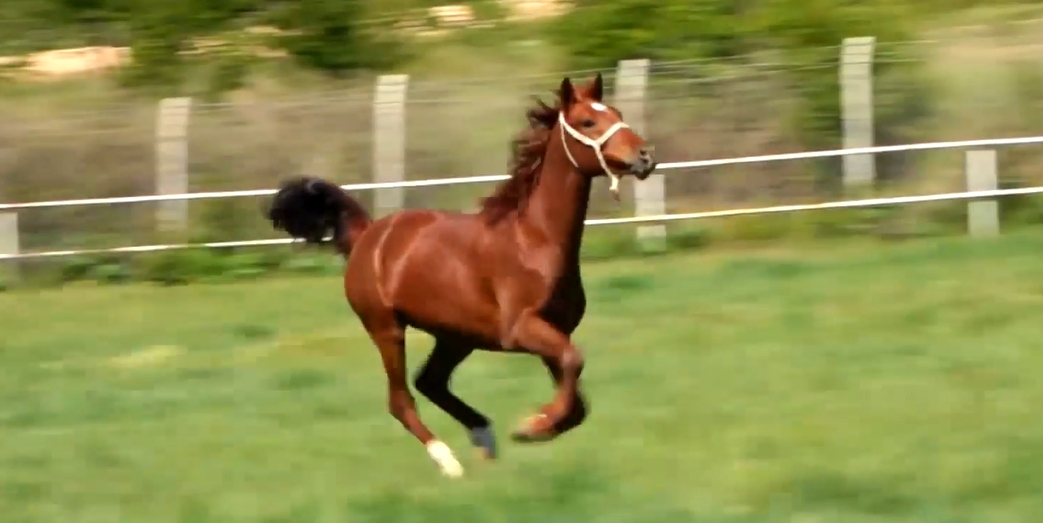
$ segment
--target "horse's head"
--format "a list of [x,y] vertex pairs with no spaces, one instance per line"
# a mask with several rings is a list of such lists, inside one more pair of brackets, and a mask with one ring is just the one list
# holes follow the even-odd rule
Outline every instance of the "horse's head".
[[606,175],[611,178],[611,190],[618,197],[618,184],[620,176],[630,173],[640,180],[646,179],[654,170],[656,166],[652,147],[623,121],[621,113],[616,109],[603,103],[603,81],[600,72],[594,80],[581,87],[575,87],[567,76],[563,80],[559,91],[560,103],[559,125],[564,148],[569,159],[579,172],[592,177]]

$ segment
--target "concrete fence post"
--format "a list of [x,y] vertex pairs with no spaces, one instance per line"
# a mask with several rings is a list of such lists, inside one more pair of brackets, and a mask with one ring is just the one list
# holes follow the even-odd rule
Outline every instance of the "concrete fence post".
[[[996,150],[970,150],[966,152],[965,161],[966,186],[968,191],[979,191],[996,190],[998,186],[998,171]],[[993,199],[988,200],[969,200],[967,210],[968,232],[971,237],[980,238],[995,237],[1000,233],[999,210],[998,200]]]
[[[406,100],[409,75],[381,75],[377,80],[373,109],[374,134],[373,141],[373,178],[375,182],[400,182],[405,180],[406,124]],[[405,199],[404,187],[377,189],[374,200],[375,216],[383,216],[400,210],[404,207]]]
[[[156,153],[155,186],[157,195],[188,193],[188,139],[191,98],[185,97],[164,99],[159,102],[156,123]],[[156,210],[156,218],[157,230],[163,233],[188,231],[188,200],[175,200],[158,202]]]
[[[843,135],[842,144],[844,148],[872,147],[874,142],[873,91],[873,74],[872,67],[875,48],[875,37],[855,37],[843,39],[839,75]],[[854,189],[872,184],[875,178],[875,156],[871,154],[843,155],[843,182],[845,189],[850,188]]]
[[15,212],[5,212],[0,214],[0,270],[0,278],[8,278],[12,280],[16,280],[20,278],[20,268],[17,260],[10,260],[4,261],[2,258],[6,256],[17,256],[20,252],[20,243],[18,227],[18,214]]
[[[627,122],[635,132],[646,136],[646,97],[650,63],[649,59],[620,60],[617,69],[615,88],[615,105],[623,114]],[[664,174],[654,173],[646,180],[633,182],[635,212],[635,216],[644,216],[666,214]],[[637,238],[642,248],[648,251],[661,251],[666,249],[666,228],[664,224],[640,225],[637,230]]]

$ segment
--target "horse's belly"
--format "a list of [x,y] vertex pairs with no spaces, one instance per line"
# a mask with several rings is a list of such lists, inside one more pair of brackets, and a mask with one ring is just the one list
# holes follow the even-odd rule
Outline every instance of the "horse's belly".
[[445,334],[468,338],[485,345],[498,343],[500,322],[495,302],[483,290],[478,279],[455,277],[451,270],[440,274],[429,273],[422,277],[404,278],[401,285],[396,286],[393,298],[394,308],[412,326],[435,336]]
[[396,309],[409,325],[436,337],[447,335],[467,339],[483,348],[497,348],[499,344],[498,316],[483,307],[477,308],[450,295],[434,296],[424,302],[409,302]]

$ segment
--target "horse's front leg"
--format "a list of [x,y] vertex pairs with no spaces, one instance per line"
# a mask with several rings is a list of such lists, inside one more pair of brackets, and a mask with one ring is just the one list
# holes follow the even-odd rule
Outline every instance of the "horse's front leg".
[[[556,434],[561,435],[581,425],[586,419],[589,413],[589,403],[586,399],[582,389],[581,377],[577,383],[576,391],[576,395],[573,399],[573,406],[564,417],[559,425],[555,427]],[[556,388],[560,387],[563,379],[563,372],[555,360],[545,357],[540,358],[547,369]],[[550,414],[549,410],[552,405],[548,404],[543,407],[537,416],[545,416]]]
[[[555,323],[561,326],[563,333],[571,339],[572,335],[582,320],[585,312],[586,304],[585,294],[579,277],[578,266],[573,285],[567,294],[567,298],[563,301],[564,313],[560,321]],[[559,436],[581,425],[586,419],[589,413],[589,403],[584,396],[581,379],[577,383],[577,391],[574,401],[574,405],[557,429]],[[556,387],[560,385],[564,374],[553,359],[542,357],[541,360],[548,371]]]
[[[584,358],[579,348],[572,344],[567,335],[542,318],[534,311],[527,311],[521,315],[513,327],[510,342],[511,348],[532,353],[551,363],[548,367],[551,371],[557,386],[555,398],[541,408],[541,413],[530,417],[512,435],[513,440],[521,442],[544,441],[560,435],[560,428],[566,426],[570,415],[582,401],[579,397],[579,378],[584,365]],[[560,379],[554,373],[560,372]]]

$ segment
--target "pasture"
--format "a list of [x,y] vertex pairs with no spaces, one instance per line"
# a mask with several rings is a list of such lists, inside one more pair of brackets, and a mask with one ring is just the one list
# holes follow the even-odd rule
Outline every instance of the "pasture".
[[[421,398],[420,413],[464,460],[465,478],[444,480],[423,450],[386,412],[385,384],[377,353],[351,314],[336,277],[291,277],[252,282],[168,287],[134,285],[0,293],[0,521],[188,523],[231,522],[569,522],[994,522],[1037,521],[1043,507],[1043,231],[1031,230],[992,241],[921,240],[900,244],[834,242],[809,246],[663,256],[584,264],[590,305],[576,338],[589,358],[584,380],[593,411],[586,425],[548,445],[520,446],[505,438],[513,424],[551,396],[550,383],[541,365],[531,357],[478,354],[456,374],[453,388],[496,421],[503,449],[500,463],[472,460],[462,428]],[[413,369],[430,348],[430,340],[417,333],[409,339]]]

